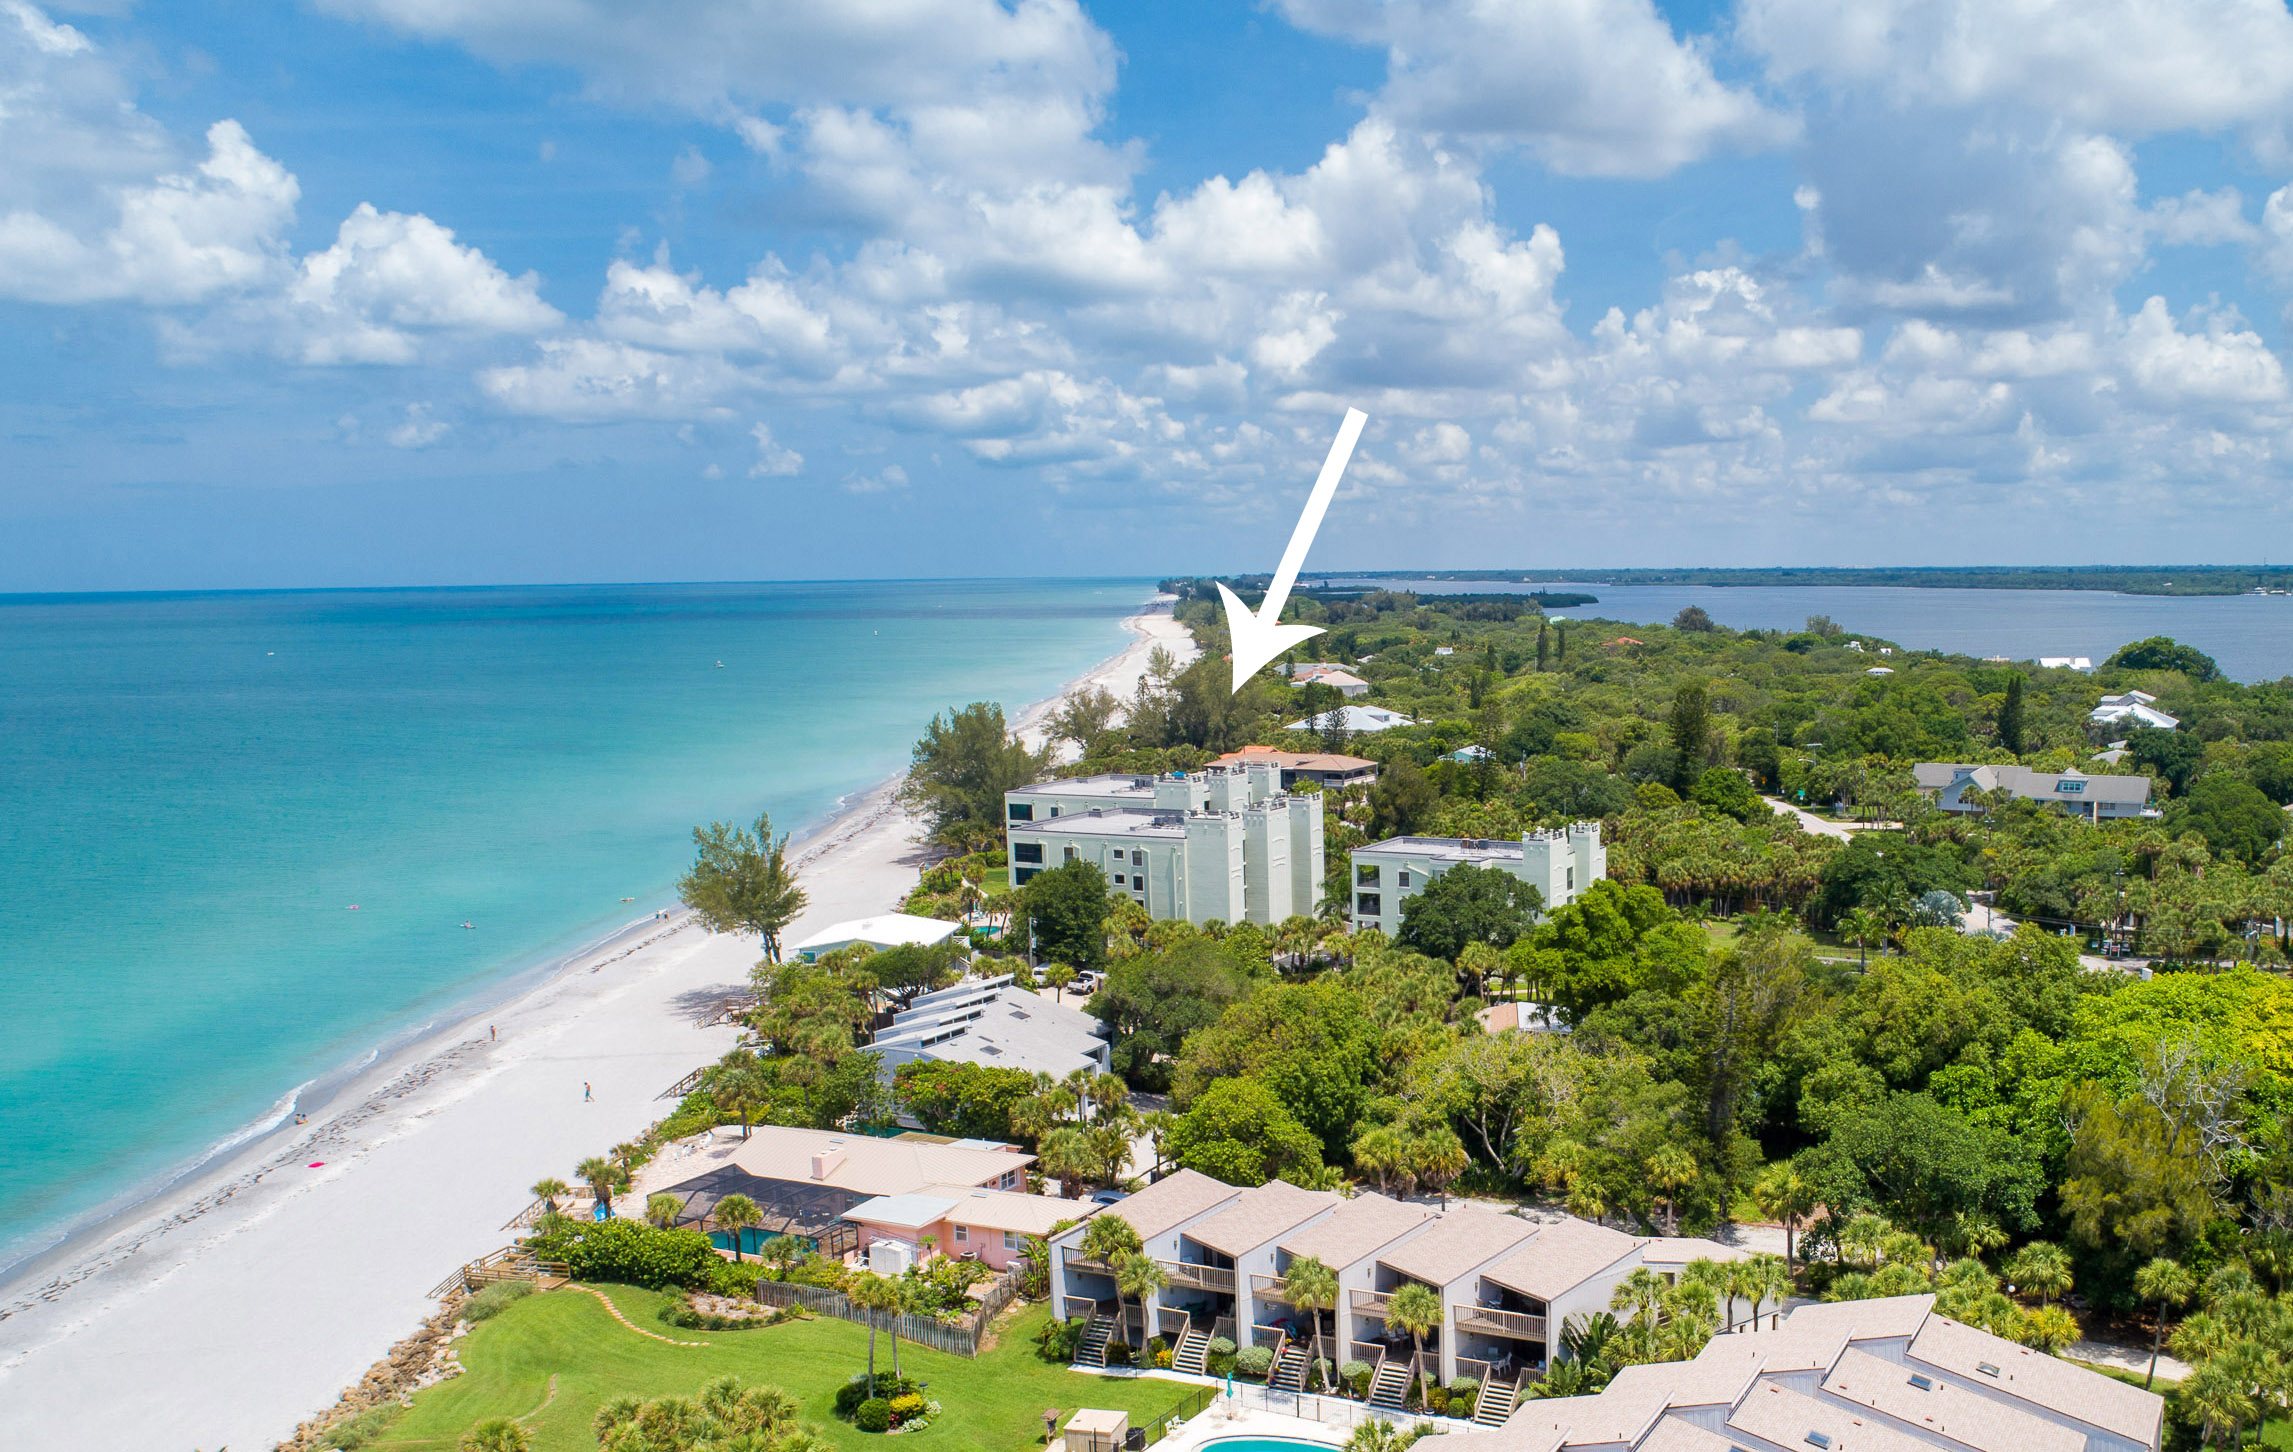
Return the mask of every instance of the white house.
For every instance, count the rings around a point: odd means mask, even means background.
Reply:
[[[1293,689],[1313,684],[1324,684],[1334,687],[1345,697],[1351,698],[1366,694],[1370,688],[1367,681],[1342,667],[1331,663],[1314,663],[1299,665],[1288,680]]]
[[[2038,661],[2039,667],[2047,669],[2068,669],[2090,674],[2095,668],[2090,658],[2085,656],[2070,656],[2068,657],[2041,657]]]
[[[2112,695],[2104,695],[2088,717],[2091,722],[2100,725],[2132,724],[2170,730],[2178,728],[2178,719],[2155,709],[2155,697],[2138,690]]]
[[[1012,975],[1006,974],[920,995],[894,1014],[892,1024],[876,1030],[868,1048],[879,1056],[887,1083],[900,1064],[917,1061],[967,1062],[1050,1074],[1061,1079],[1077,1069],[1099,1074],[1111,1070],[1111,1048],[1106,1024],[1056,995],[1047,997],[1015,987]]]
[[[902,913],[891,913],[833,924],[794,944],[789,951],[807,962],[856,943],[864,943],[880,951],[899,946],[933,946],[947,941],[959,929],[959,924]]]
[[[1154,918],[1275,924],[1293,915],[1311,915],[1319,900],[1326,857],[1323,800],[1318,791],[1294,795],[1283,788],[1279,761],[1249,757],[1233,765],[1159,777],[1106,776],[1037,784],[1005,794],[1011,882],[1019,887],[1046,869],[1082,860],[1100,866],[1113,889],[1128,894]]]
[[[2094,821],[2136,817],[2158,817],[2162,813],[2148,805],[2152,783],[2147,776],[2089,775],[2080,772],[2044,773],[2013,764],[1977,765],[1946,763],[1917,763],[1913,767],[1914,781],[1920,791],[1932,794],[1938,807],[1945,812],[1968,813],[1981,811],[1979,803],[1967,799],[1970,793],[2005,790],[2015,799],[2048,802],[2064,812]]]
[[[1565,829],[1526,831],[1520,840],[1396,837],[1352,851],[1352,923],[1357,930],[1374,927],[1390,934],[1400,931],[1404,903],[1434,877],[1458,865],[1499,868],[1511,872],[1537,888],[1547,910],[1564,905],[1605,875],[1606,859],[1598,822],[1579,822]]]
[[[1334,712],[1343,730],[1350,734],[1370,734],[1398,727],[1417,724],[1414,719],[1381,707],[1347,704]],[[1326,724],[1323,716],[1289,723],[1285,730],[1322,730]]]

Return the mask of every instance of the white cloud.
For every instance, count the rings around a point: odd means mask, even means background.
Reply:
[[[2225,186],[2211,193],[2194,188],[2178,198],[2163,198],[2148,208],[2151,225],[2160,240],[2170,245],[2200,246],[2236,243],[2248,244],[2260,241],[2261,231],[2244,217],[2242,192],[2232,186]]]
[[[752,390],[752,382],[723,359],[664,353],[609,341],[581,338],[543,340],[537,362],[486,369],[477,374],[478,387],[498,406],[511,413],[575,422],[636,418],[680,419],[724,413],[727,401]]]
[[[759,421],[750,431],[757,445],[757,459],[748,472],[750,477],[788,477],[800,473],[804,464],[803,455],[778,443],[775,439],[769,425]]]
[[[305,256],[284,298],[301,336],[299,354],[306,363],[408,363],[417,356],[416,330],[439,329],[528,335],[562,324],[562,315],[538,297],[539,280],[533,272],[514,279],[477,249],[456,243],[453,232],[425,216],[380,212],[363,202],[340,226],[333,246]]]
[[[403,449],[427,448],[441,441],[449,431],[449,424],[432,417],[430,404],[417,402],[408,405],[403,420],[388,433],[387,439],[392,446]]]
[[[1302,27],[1388,48],[1389,77],[1375,104],[1378,112],[1406,124],[1453,135],[1522,145],[1561,172],[1590,175],[1657,176],[1721,150],[1771,146],[1788,138],[1793,125],[1750,93],[1720,82],[1701,46],[1681,41],[1649,0],[1557,0],[1536,4],[1499,4],[1484,0],[1403,0],[1385,5],[1356,0],[1278,0],[1283,13]]]
[[[2171,317],[2161,296],[2149,298],[2126,329],[2122,350],[2129,379],[2155,400],[2166,405],[2272,403],[2284,399],[2287,384],[2282,366],[2257,334],[2240,326],[2234,317],[2216,312],[2205,317],[2203,333],[2183,332]]]

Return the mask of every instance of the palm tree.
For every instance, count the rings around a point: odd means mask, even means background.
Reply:
[[[1089,1187],[1101,1159],[1091,1142],[1089,1132],[1075,1125],[1066,1125],[1042,1136],[1036,1168],[1041,1174],[1058,1179],[1062,1196],[1069,1199],[1079,1199]]]
[[[1292,1307],[1309,1318],[1312,1328],[1310,1355],[1312,1368],[1319,1386],[1321,1313],[1334,1309],[1340,1300],[1340,1284],[1336,1271],[1315,1256],[1292,1258],[1284,1277],[1284,1297]]]
[[[1143,1342],[1153,1329],[1148,1326],[1147,1300],[1161,1291],[1167,1284],[1167,1277],[1160,1265],[1140,1250],[1121,1251],[1112,1263],[1119,1301],[1125,1298],[1138,1300],[1141,1312],[1141,1337]]]
[[[1858,907],[1841,916],[1838,922],[1840,937],[1856,942],[1859,950],[1859,967],[1867,967],[1867,948],[1873,942],[1884,942],[1886,934],[1886,921],[1878,914],[1865,907]]]
[[[1613,1292],[1610,1305],[1610,1311],[1627,1314],[1634,1323],[1652,1324],[1659,1312],[1667,1285],[1657,1273],[1644,1265],[1632,1270]]]
[[[1054,988],[1055,1002],[1063,1002],[1063,990],[1075,980],[1076,970],[1067,964],[1054,962],[1045,966],[1041,975],[1044,981]]]
[[[544,1214],[554,1214],[558,1211],[557,1198],[569,1194],[572,1188],[562,1180],[551,1175],[540,1180],[531,1187],[531,1193],[542,1202]]]
[[[458,1444],[458,1452],[527,1452],[531,1445],[529,1435],[516,1421],[506,1418],[491,1418],[477,1424],[462,1436]]]
[[[1785,1271],[1788,1276],[1792,1265],[1795,1228],[1814,1210],[1814,1195],[1811,1187],[1799,1174],[1792,1161],[1780,1160],[1767,1167],[1753,1184],[1751,1193],[1756,1207],[1762,1215],[1783,1225],[1786,1232]]]
[[[2144,1384],[2146,1389],[2152,1385],[2163,1336],[2167,1310],[2188,1304],[2198,1292],[2195,1277],[2177,1261],[2162,1256],[2152,1259],[2135,1274],[2134,1286],[2140,1300],[2157,1304],[2158,1308],[2153,1337],[2153,1352]]]
[[[2046,1305],[2026,1314],[2022,1340],[2052,1355],[2080,1339],[2081,1331],[2074,1317],[2063,1307]]]
[[[2070,1290],[2073,1282],[2069,1256],[2058,1246],[2044,1241],[2034,1241],[2024,1246],[2008,1262],[2005,1268],[2007,1278],[2026,1291],[2033,1291],[2040,1295],[2042,1306],[2051,1305],[2053,1298]]]
[[[576,1167],[576,1178],[591,1189],[595,1202],[610,1207],[613,1193],[628,1180],[626,1172],[606,1157],[592,1156],[581,1161]]]
[[[682,1211],[683,1203],[676,1195],[666,1192],[658,1192],[649,1197],[646,1203],[644,1217],[647,1223],[658,1228],[666,1228],[672,1226]]]
[[[712,1217],[719,1226],[729,1232],[729,1236],[736,1261],[742,1260],[742,1232],[761,1223],[763,1217],[759,1208],[751,1198],[743,1194],[736,1193],[721,1198],[713,1208]]]
[[[2219,1363],[2209,1362],[2197,1367],[2190,1378],[2181,1385],[2180,1394],[2185,1408],[2202,1422],[2201,1447],[2211,1447],[2217,1429],[2225,1425],[2241,1428],[2244,1420],[2253,1413],[2254,1407],[2232,1368]]]
[[[1667,1145],[1646,1159],[1644,1169],[1650,1183],[1660,1192],[1656,1197],[1664,1207],[1665,1235],[1672,1235],[1677,1231],[1680,1192],[1695,1183],[1701,1173],[1693,1155],[1677,1145]]]
[[[1111,1266],[1115,1256],[1124,1252],[1136,1252],[1142,1249],[1142,1243],[1135,1230],[1125,1218],[1118,1214],[1102,1213],[1088,1223],[1080,1246],[1085,1258]]]
[[[1441,1324],[1442,1310],[1440,1295],[1422,1283],[1411,1281],[1403,1284],[1392,1293],[1387,1306],[1387,1318],[1390,1323],[1399,1325],[1411,1335],[1413,1347],[1411,1375],[1413,1382],[1423,1374],[1423,1335]]]
[[[1177,1116],[1166,1110],[1155,1110],[1143,1115],[1140,1126],[1150,1140],[1155,1157],[1154,1174],[1159,1177],[1166,1159],[1166,1147],[1169,1135],[1179,1122]]]
[[[876,1335],[878,1327],[877,1315],[898,1305],[898,1292],[889,1280],[871,1271],[862,1271],[852,1277],[844,1293],[851,1304],[869,1312],[868,1390],[871,1397],[876,1396]]]
[[[710,1095],[720,1110],[736,1113],[740,1120],[744,1139],[748,1138],[752,1113],[768,1101],[771,1086],[761,1071],[757,1056],[746,1050],[736,1050],[706,1072],[701,1082],[701,1088]]]

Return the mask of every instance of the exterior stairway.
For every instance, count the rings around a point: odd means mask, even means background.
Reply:
[[[1078,1345],[1076,1365],[1105,1368],[1107,1348],[1113,1336],[1116,1321],[1111,1317],[1095,1314],[1084,1332]]]
[[[1503,1426],[1518,1404],[1518,1382],[1492,1381],[1483,1385],[1476,1402],[1473,1420],[1476,1425],[1491,1427]]]
[[[1205,1372],[1208,1347],[1211,1338],[1207,1331],[1190,1325],[1181,1335],[1172,1353],[1172,1370],[1183,1373],[1200,1375]]]
[[[1271,1390],[1295,1393],[1302,1393],[1308,1368],[1308,1348],[1303,1344],[1285,1341],[1278,1349],[1276,1360],[1269,1374],[1268,1385]]]
[[[1377,1368],[1370,1390],[1369,1401],[1372,1406],[1398,1411],[1403,1408],[1411,1377],[1411,1362],[1396,1360],[1386,1360]]]

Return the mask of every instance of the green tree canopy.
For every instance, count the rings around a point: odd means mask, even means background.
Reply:
[[[1396,940],[1400,945],[1453,963],[1468,944],[1480,943],[1502,950],[1532,930],[1543,905],[1539,890],[1504,868],[1461,864],[1433,877],[1422,890],[1403,901],[1403,923]]]
[[[1412,761],[1405,757],[1385,763],[1370,793],[1370,821],[1368,830],[1373,841],[1408,835],[1421,829],[1430,819],[1438,803],[1439,791],[1434,782]]]
[[[1801,1157],[1799,1163],[1821,1202],[1836,1212],[1868,1207],[1930,1240],[1942,1239],[1961,1216],[1983,1215],[2011,1231],[2026,1231],[2036,1225],[2036,1202],[2046,1183],[2034,1149],[2018,1137],[1977,1124],[1923,1094],[1897,1093],[1845,1115],[1825,1143]]]
[[[1267,1085],[1250,1079],[1225,1079],[1214,1084],[1194,1101],[1168,1133],[1168,1152],[1177,1164],[1235,1185],[1256,1186],[1278,1177],[1312,1178],[1323,1168],[1321,1145]]]
[[[1113,1068],[1134,1086],[1153,1091],[1168,1089],[1172,1069],[1189,1034],[1216,1024],[1229,1006],[1247,995],[1256,985],[1221,942],[1204,937],[1188,937],[1164,951],[1144,953],[1115,962],[1087,1010],[1114,1029]]]
[[[1738,821],[1749,821],[1768,816],[1772,813],[1742,772],[1733,768],[1714,766],[1706,769],[1696,779],[1688,794],[1689,799],[1708,810],[1724,814]]]
[[[957,1061],[917,1060],[902,1064],[895,1070],[894,1086],[897,1097],[929,1132],[964,1138],[979,1138],[1009,1141],[1015,1138],[1011,1110],[1036,1092],[1034,1076],[1022,1070]]]
[[[2121,647],[2103,663],[2105,669],[2177,671],[2200,683],[2212,681],[2220,676],[2219,667],[2213,659],[2193,647],[2182,645],[2167,636],[2153,636]]]
[[[1943,890],[1962,897],[1976,884],[1956,849],[1947,843],[1923,843],[1902,832],[1863,832],[1828,858],[1820,872],[1818,892],[1811,907],[1813,917],[1827,925],[1855,907],[1869,908],[1898,923],[1910,916],[1913,905],[1928,891]]]
[[[1036,957],[1093,972],[1103,966],[1107,958],[1106,921],[1110,909],[1106,876],[1096,864],[1078,860],[1041,872],[1020,890],[1021,908]]]
[[[801,912],[807,900],[785,858],[788,837],[773,838],[769,815],[759,814],[753,832],[719,821],[693,831],[698,858],[679,883],[680,898],[712,932],[732,934],[758,934],[768,960],[778,961],[782,930]]]
[[[1033,782],[1049,765],[1049,752],[1030,749],[1009,730],[1000,704],[979,702],[935,716],[913,749],[911,767],[900,788],[900,800],[925,816],[932,840],[965,849],[991,844],[1001,836],[1005,820],[1005,793]]]
[[[2285,834],[2288,815],[2265,794],[2247,781],[2226,773],[2210,773],[2197,779],[2188,789],[2186,797],[2169,808],[2166,826],[2173,832],[2195,831],[2204,837],[2212,854],[2218,859],[2237,859],[2257,865]]]
[[[1360,996],[1336,981],[1318,980],[1310,984],[1269,986],[1230,1007],[1216,1024],[1191,1037],[1173,1079],[1173,1093],[1181,1106],[1189,1106],[1222,1080],[1248,1078],[1266,1085],[1286,1111],[1320,1139],[1325,1156],[1339,1158],[1377,1084],[1382,1042]]]

